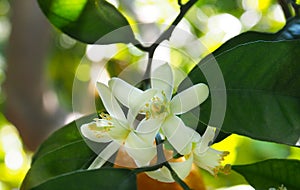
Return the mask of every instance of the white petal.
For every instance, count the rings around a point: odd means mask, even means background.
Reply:
[[[181,114],[186,112],[198,106],[208,98],[209,92],[208,86],[202,83],[201,84],[197,84],[181,92],[174,97],[172,98],[170,106],[171,110],[174,114]]]
[[[133,96],[130,97],[131,101],[130,99],[131,102],[129,106],[129,110],[127,116],[129,126],[133,126],[132,125],[136,117],[140,111],[144,108],[145,104],[151,100],[155,95],[157,91],[154,89],[149,89],[144,92],[143,92],[139,95],[135,97]]]
[[[170,100],[172,95],[173,89],[173,75],[172,70],[169,64],[167,63],[165,63],[154,70],[151,75],[151,86],[154,90],[155,89],[159,90],[157,94],[160,98],[163,98],[161,93],[162,93],[163,91],[166,96],[167,100]]]
[[[193,161],[193,155],[191,154],[187,160],[180,162],[169,162],[172,168],[181,179],[182,179],[186,178],[189,174],[191,170]],[[152,172],[146,172],[147,175],[152,178],[162,182],[169,183],[174,182],[174,180],[170,172],[166,167],[164,167]]]
[[[126,82],[119,78],[112,78],[108,83],[111,90],[114,96],[124,105],[129,108],[132,103],[132,101],[134,101],[136,97],[139,97],[142,93],[143,91]]]
[[[223,161],[224,156],[228,155],[229,153],[225,151],[226,152],[216,150],[212,148],[208,148],[204,153],[200,153],[197,148],[194,151],[194,162],[195,164],[211,173],[213,175],[214,175],[218,172],[218,168],[222,167],[220,166],[222,159]]]
[[[199,149],[200,153],[206,152],[209,147],[210,143],[214,140],[215,134],[215,128],[210,126],[209,125],[206,129],[206,130],[201,139],[201,141],[199,145]]]
[[[144,141],[149,143],[154,142],[156,136],[159,131],[160,128],[163,121],[162,119],[143,119],[139,124],[137,127],[137,128],[135,131],[140,137]]]
[[[124,114],[119,104],[114,97],[111,92],[109,88],[105,85],[101,83],[97,82],[97,86],[98,92],[105,107],[107,112],[109,113],[111,117],[116,118],[120,120],[125,121],[126,119]]]
[[[102,167],[109,158],[120,148],[120,144],[117,142],[113,141],[103,149],[93,162],[89,167],[88,169],[96,169]]]
[[[189,157],[188,155],[188,159],[182,162],[169,162],[171,166],[178,176],[182,179],[186,178],[189,174],[192,168],[193,159],[193,155],[192,153]]]
[[[135,132],[131,132],[128,136],[125,142],[125,149],[130,156],[136,161],[137,161],[139,167],[148,165],[151,160],[153,159],[156,154],[156,148],[153,141],[152,143],[146,142],[137,134]]]
[[[201,137],[196,138],[195,136],[196,136],[200,135],[197,133],[192,129],[184,125],[184,124],[181,119],[176,116],[169,116],[162,125],[162,129],[163,133],[167,138],[167,139],[177,152],[181,154],[181,155],[185,155],[190,153],[192,148],[192,141]]]
[[[82,135],[90,140],[94,141],[95,142],[101,142],[105,143],[106,142],[110,142],[112,140],[110,136],[109,136],[107,132],[105,132],[104,128],[100,126],[99,125],[98,127],[96,122],[90,122],[92,123],[83,124],[80,128]]]
[[[159,181],[167,183],[171,183],[174,182],[174,179],[173,179],[171,174],[169,170],[164,165],[163,167],[157,170],[150,172],[146,172],[147,175],[153,179],[155,179]]]
[[[127,138],[128,133],[130,132],[129,127],[127,123],[128,122],[123,122],[116,119],[112,119],[113,125],[113,126],[108,133],[112,139],[123,141]]]

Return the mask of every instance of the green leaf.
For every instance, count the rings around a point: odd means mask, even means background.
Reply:
[[[22,189],[26,190],[41,184],[53,178],[67,173],[86,168],[88,163],[91,163],[91,158],[96,158],[95,154],[86,144],[83,140],[79,140],[64,146],[60,148],[54,149],[53,151],[46,154],[42,156],[33,163],[22,184]]]
[[[84,117],[76,121],[75,121],[53,133],[41,146],[35,155],[30,169],[25,178],[22,185],[22,190],[28,190],[47,182],[50,180],[66,175],[73,172],[80,171],[87,168],[92,162],[96,157],[97,155],[94,151],[98,152],[106,146],[103,144],[89,142],[92,147],[93,145],[93,150],[87,145],[85,141],[81,136],[77,127],[84,123],[91,122],[93,118],[98,117],[95,115],[89,115],[91,116]]]
[[[298,17],[292,17],[294,18],[289,19],[284,27],[279,31],[275,33],[267,33],[251,31],[246,32],[239,35],[231,39],[226,42],[216,50],[213,53],[214,57],[222,53],[235,47],[240,45],[257,41],[271,41],[288,40],[299,39],[300,37],[300,18]]]
[[[222,129],[223,132],[234,133],[247,136],[255,139],[282,143],[291,145],[295,145],[300,137],[300,66],[299,62],[300,58],[300,41],[284,41],[272,42],[258,41],[238,46],[222,53],[215,57],[218,64],[222,72],[226,84],[227,98],[227,108],[225,118]],[[207,81],[201,72],[209,73],[212,59],[206,58],[199,63],[199,67],[196,67],[190,72],[189,77],[194,84]],[[200,121],[207,124],[210,113],[211,101],[206,101],[201,106],[201,112]],[[218,86],[210,86],[210,90],[218,93]]]
[[[38,0],[40,7],[44,13],[51,23],[63,32],[80,41],[86,43],[108,44],[113,43],[129,43],[134,41],[134,37],[133,32],[129,25],[128,21],[126,19],[115,7],[104,0]],[[129,26],[120,32],[112,32],[119,28],[125,26]],[[102,38],[111,31],[110,37]],[[101,41],[98,41],[101,37]]]
[[[300,186],[300,161],[298,160],[273,159],[272,160],[268,160],[247,165],[236,165],[232,166],[232,169],[242,174],[249,183],[251,185],[257,190],[265,190],[271,188],[277,189],[283,185],[289,190],[298,190]]]
[[[97,190],[101,189],[110,190],[116,190],[120,189],[125,190],[133,190],[137,189],[136,186],[136,175],[131,172],[131,170],[125,169],[107,168],[95,170],[85,171],[80,171],[72,173],[69,173],[65,175],[54,178],[36,187],[32,188],[32,190],[66,190],[64,189],[71,190],[84,190],[82,189],[91,190]]]
[[[216,50],[213,53],[214,56],[216,56],[222,53],[235,47],[240,45],[257,41],[262,41],[260,40],[267,41],[274,41],[276,37],[276,34],[268,33],[257,32],[253,31],[249,31],[241,34],[229,40],[222,45]]]
[[[69,144],[70,143],[81,141],[83,140],[77,126],[80,126],[81,124],[86,123],[92,121],[92,119],[97,118],[97,117],[96,113],[95,115],[90,115],[77,120],[70,123],[52,134],[48,139],[43,142],[34,155],[32,160],[32,164],[40,157],[41,157],[46,154]]]

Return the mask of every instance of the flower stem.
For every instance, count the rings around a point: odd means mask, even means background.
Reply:
[[[190,189],[186,183],[181,179],[173,169],[169,163],[166,159],[164,153],[162,143],[163,142],[160,136],[161,135],[157,135],[155,139],[157,147],[157,163],[163,163],[163,166],[167,167],[171,173],[172,176],[175,181],[185,190],[190,190]]]
[[[182,180],[172,168],[168,162],[165,162],[164,165],[165,166],[168,168],[171,173],[172,176],[175,181],[185,190],[190,190],[189,186]]]
[[[159,135],[157,135],[155,139],[157,147],[157,164],[153,166],[143,167],[132,170],[133,174],[137,174],[142,172],[153,171],[163,167],[164,166],[169,169],[174,180],[185,190],[190,190],[190,189],[186,183],[181,179],[173,169],[169,163],[166,159],[164,153],[162,143],[163,141]]]

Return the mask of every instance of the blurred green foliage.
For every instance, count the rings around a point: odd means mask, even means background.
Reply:
[[[241,29],[237,33],[245,31],[252,30],[268,32],[277,32],[284,24],[279,6],[275,0],[228,0],[224,1],[220,0],[199,0],[196,6],[186,15],[185,19],[187,27],[191,33],[198,37],[206,45],[207,49],[201,52],[201,57],[215,49],[225,42],[223,38],[227,31],[220,31],[223,27],[216,28],[220,33],[213,33],[212,29],[209,25],[209,19],[217,15],[224,14],[230,14],[230,18],[235,18],[240,24]],[[77,67],[81,61],[86,52],[86,45],[76,41],[54,29],[52,37],[52,47],[47,59],[48,65],[46,69],[48,82],[55,90],[61,106],[70,112],[72,111],[72,89]],[[260,161],[269,158],[288,158],[286,157],[300,158],[299,150],[288,146],[271,143],[261,142],[238,136],[232,136],[229,143],[225,141],[219,144],[220,149],[230,149],[232,157],[228,161],[233,164],[243,164],[256,161]],[[9,21],[9,1],[5,0],[0,0],[0,85],[5,78],[5,46],[7,42],[11,24]],[[110,76],[117,76],[123,68],[144,58],[141,53],[131,52],[129,48],[120,45],[117,50],[124,49],[123,54],[119,54],[108,60],[100,60],[99,62],[105,63]],[[25,171],[27,170],[29,161],[24,162],[24,166],[20,169],[16,171],[9,170],[5,164],[5,157],[6,153],[2,148],[0,151],[0,190],[7,190],[19,186]],[[151,26],[161,31],[165,23],[170,23],[170,17],[173,17],[178,9],[176,5],[177,1],[172,0],[170,4],[152,0],[148,3],[169,11],[159,15]],[[225,186],[229,186],[247,182],[238,174],[233,171],[232,175],[221,175],[216,179],[204,173],[206,183],[215,188]],[[146,5],[140,5],[138,0],[133,0],[130,5],[136,5],[136,8],[123,5],[121,1],[117,1],[120,5],[119,9],[124,13],[132,25],[140,21],[135,11]],[[177,59],[181,55],[172,51],[172,64],[179,66],[187,73],[191,68],[185,66],[186,59]],[[13,126],[8,123],[2,115],[0,117],[0,130],[5,126],[9,125],[12,130],[11,134],[17,134]],[[257,21],[249,24],[245,21],[251,22],[251,14]],[[3,94],[0,88],[0,103],[3,103]],[[6,142],[4,137],[0,142],[0,148]],[[26,158],[30,153],[23,152]],[[182,47],[185,52],[188,48]],[[135,31],[142,32],[140,29]]]
[[[47,75],[48,83],[52,85],[58,97],[61,106],[63,106],[67,111],[72,111],[72,93],[73,81],[75,77],[77,67],[80,63],[82,58],[85,54],[86,45],[76,41],[64,34],[58,31],[53,31],[53,41],[51,50],[49,53],[48,62],[46,70],[47,70]]]

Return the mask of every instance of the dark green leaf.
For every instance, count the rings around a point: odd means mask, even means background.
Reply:
[[[266,190],[270,188],[274,188],[277,189],[283,185],[285,187],[289,190],[298,190],[300,186],[300,160],[273,159],[272,160],[268,160],[252,164],[246,165],[238,165],[232,166],[232,169],[242,174],[249,183],[251,185],[257,190]]]
[[[300,41],[288,41],[268,42],[258,41],[251,43],[245,44],[224,52],[215,57],[218,64],[222,72],[226,84],[227,94],[227,108],[225,118],[222,129],[224,132],[235,133],[257,139],[295,145],[300,137],[300,66],[299,62],[300,58]],[[205,59],[199,63],[199,67],[196,67],[190,72],[189,77],[193,83],[206,82],[202,72],[207,73],[212,63],[212,59]],[[209,118],[211,101],[206,101],[201,107],[201,113],[200,120],[207,124]],[[218,93],[218,86],[210,86],[210,90]]]
[[[36,186],[62,174],[64,174],[85,168],[86,168],[88,163],[91,163],[92,159],[96,156],[94,152],[89,148],[83,140],[79,140],[64,146],[56,149],[40,157],[34,162],[26,176],[25,180],[24,180],[22,185],[22,189],[27,190],[31,189],[31,188]]]
[[[113,32],[121,27],[130,25],[126,19],[115,7],[104,0],[38,0],[40,6],[42,10],[49,20],[54,25],[63,32],[80,41],[86,43],[94,43],[103,44],[118,43],[120,42],[125,43],[129,43],[134,41],[134,36],[132,31],[130,27],[127,27],[126,30],[122,30],[122,32]],[[111,32],[111,36],[103,38],[102,37]],[[101,38],[102,38],[99,42],[98,40]]]
[[[216,56],[220,54],[237,46],[248,43],[261,40],[266,41],[273,41],[276,36],[275,35],[275,34],[268,33],[264,33],[258,32],[250,31],[241,34],[231,39],[226,42],[216,50],[213,53],[214,56]]]
[[[84,123],[86,123],[92,121],[92,119],[97,118],[97,114],[93,115],[92,115],[84,117],[78,120],[74,121],[55,132],[46,140],[43,142],[34,155],[32,160],[32,164],[40,157],[46,154],[64,146],[70,143],[76,142],[82,140],[82,137],[77,127]]]
[[[77,125],[79,126],[83,123],[91,122],[91,120],[96,117],[92,115],[83,118],[71,123],[65,127],[61,128],[52,135],[42,144],[34,158],[33,162],[30,169],[25,178],[22,185],[22,189],[27,190],[46,182],[54,178],[57,178],[71,172],[79,171],[87,168],[96,157],[96,153],[93,151],[98,151],[104,148],[105,144],[94,143],[98,146],[93,147],[93,150],[87,145],[85,141],[81,136],[78,130]]]
[[[300,18],[298,17],[294,17],[287,21],[287,22],[284,28],[283,28],[279,31],[276,33],[267,33],[257,32],[251,31],[243,33],[231,39],[226,42],[216,50],[213,53],[214,57],[222,53],[235,47],[240,45],[257,41],[271,41],[288,40],[299,39],[300,37]]]
[[[86,171],[79,171],[54,178],[36,187],[32,188],[32,190],[73,190],[114,190],[136,190],[136,175],[131,172],[131,171],[127,169],[105,168],[103,169],[94,170]]]

